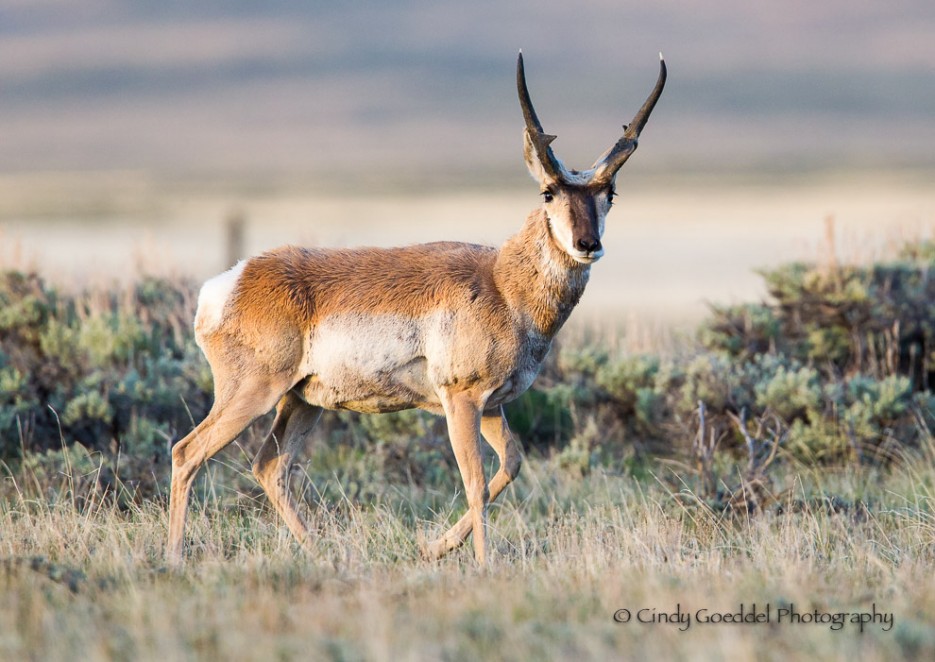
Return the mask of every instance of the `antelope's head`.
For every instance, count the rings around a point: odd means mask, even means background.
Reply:
[[[525,160],[531,174],[540,184],[544,210],[553,237],[562,250],[579,263],[590,264],[601,258],[604,252],[601,242],[606,216],[613,202],[616,173],[638,146],[638,138],[663,90],[667,73],[665,63],[660,54],[660,72],[653,90],[629,125],[624,125],[624,135],[588,169],[583,171],[568,169],[555,155],[550,145],[557,137],[545,133],[533,107],[526,84],[522,53],[517,60],[517,86],[521,105],[525,119],[524,150]]]

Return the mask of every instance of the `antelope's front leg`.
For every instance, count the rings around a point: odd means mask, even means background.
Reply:
[[[484,413],[481,418],[481,434],[498,455],[500,463],[499,469],[490,481],[488,487],[489,496],[488,504],[492,503],[505,488],[517,477],[522,461],[521,447],[510,432],[502,406],[493,411]],[[436,560],[463,544],[470,534],[473,526],[470,510],[439,538],[431,543],[426,542],[421,545],[422,556],[427,560]]]
[[[444,394],[442,403],[445,411],[450,440],[464,484],[472,525],[475,560],[480,564],[484,564],[486,559],[486,509],[488,497],[488,487],[483,468],[480,439],[480,425],[483,406],[474,393],[464,391]]]

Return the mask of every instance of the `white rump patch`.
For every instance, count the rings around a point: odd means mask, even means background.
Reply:
[[[202,334],[211,332],[219,326],[222,321],[225,307],[237,284],[247,261],[242,259],[235,266],[219,275],[208,280],[202,287],[199,293],[197,309],[195,318],[196,338]]]

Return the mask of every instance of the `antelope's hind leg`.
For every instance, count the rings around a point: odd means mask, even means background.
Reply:
[[[169,521],[169,530],[166,556],[171,563],[181,563],[186,514],[193,480],[203,464],[231,442],[256,418],[268,412],[285,391],[290,387],[289,378],[272,377],[243,382],[230,389],[218,389],[220,394],[206,418],[172,448],[172,474],[170,490]]]
[[[322,409],[307,404],[291,391],[279,401],[275,420],[254,461],[252,468],[254,475],[265,491],[270,501],[298,542],[303,545],[307,544],[310,534],[306,520],[301,514],[288,486],[289,474],[295,458],[305,439],[321,417]]]

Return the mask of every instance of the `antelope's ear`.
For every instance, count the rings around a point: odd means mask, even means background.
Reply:
[[[559,183],[561,179],[554,174],[554,169],[548,169],[543,165],[543,161],[549,162],[548,151],[551,151],[548,144],[557,137],[542,133],[538,142],[527,129],[524,133],[524,159],[531,176],[543,186]],[[548,150],[544,157],[543,150]]]

